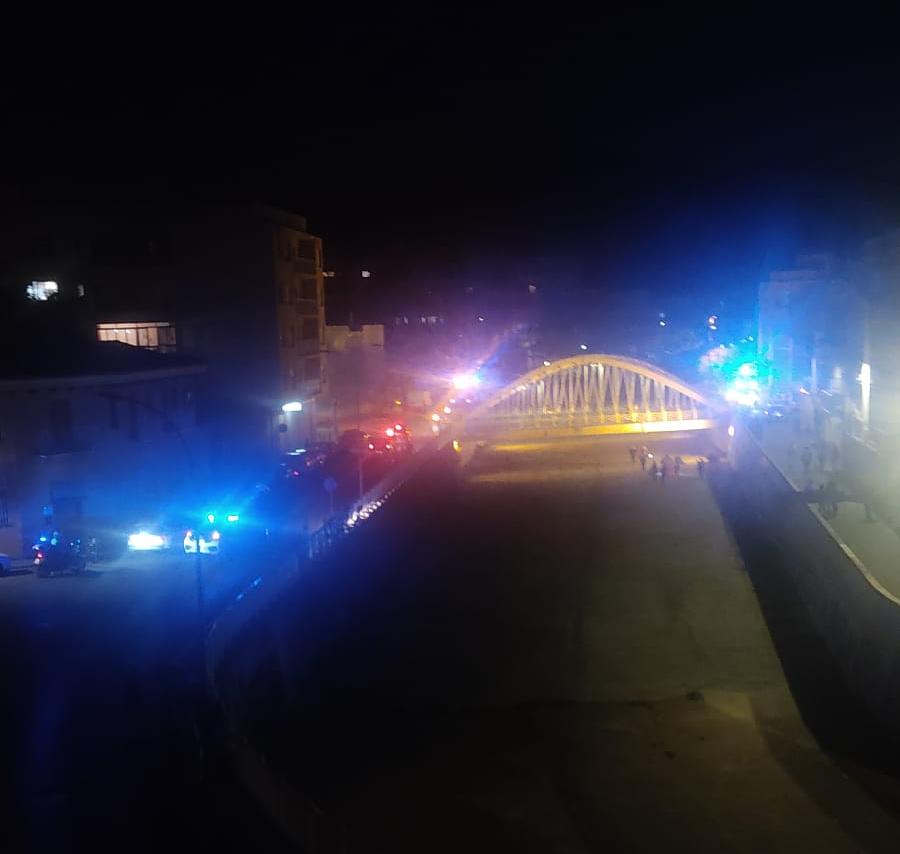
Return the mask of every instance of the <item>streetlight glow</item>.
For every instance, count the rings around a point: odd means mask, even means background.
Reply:
[[[301,412],[303,407],[302,402],[298,401],[291,401],[283,404],[281,408],[283,412],[287,413],[292,412]]]
[[[476,374],[472,373],[456,374],[452,381],[454,387],[458,390],[464,390],[473,388],[479,385],[480,379]]]

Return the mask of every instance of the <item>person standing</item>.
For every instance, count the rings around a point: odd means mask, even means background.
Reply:
[[[672,476],[674,469],[674,463],[672,457],[667,453],[662,460],[662,477],[664,481]]]
[[[674,473],[677,478],[680,474],[681,469],[684,463],[683,459],[680,455],[676,455],[674,462]]]
[[[656,480],[659,473],[659,469],[656,461],[654,457],[651,462],[650,471],[650,475],[652,479]]]
[[[646,472],[648,454],[647,453],[646,447],[641,447],[639,457],[641,467],[642,471]]]
[[[633,465],[636,461],[637,455],[637,450],[638,450],[636,446],[632,445],[629,449],[630,458]]]
[[[705,466],[706,462],[704,457],[700,456],[697,460],[697,472],[700,479],[704,479]]]

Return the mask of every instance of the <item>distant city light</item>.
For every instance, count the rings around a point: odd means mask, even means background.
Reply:
[[[579,346],[582,351],[586,351],[588,348],[587,344],[583,343],[579,345]]]
[[[37,301],[46,301],[54,297],[58,296],[59,289],[57,281],[32,281],[26,288],[26,293],[29,299]]]
[[[368,270],[362,270],[361,273],[361,277],[364,278],[370,278],[372,273]]]
[[[437,413],[433,413],[431,416],[431,420],[435,422],[439,422],[441,419],[441,415]]]
[[[744,377],[749,377],[753,376],[756,372],[756,366],[752,363],[745,363],[739,366],[738,372],[739,376]]]
[[[485,320],[486,319],[482,316],[478,316],[478,322],[484,322]]]
[[[862,361],[858,378],[861,385],[861,412],[863,425],[867,430],[869,426],[870,411],[871,389],[872,376],[871,371],[871,364]]]
[[[550,360],[545,360],[547,359],[543,360],[543,364],[546,368],[546,366],[550,366],[551,364]]]
[[[390,438],[394,437],[395,433],[395,431],[393,427],[388,427],[385,431],[385,435],[389,438]]]
[[[448,415],[451,414],[452,410],[450,406],[446,404],[443,408],[443,412]]]
[[[713,314],[708,317],[707,320],[708,325],[712,327],[716,325],[718,321],[718,316]]]
[[[733,424],[728,426],[727,431],[729,438],[733,438],[735,434],[735,428]]]
[[[216,518],[215,514],[212,513],[208,513],[206,517],[209,524],[210,523],[211,524],[215,522]]]
[[[393,429],[397,432],[402,432],[403,430],[403,425],[399,423],[396,423]]]
[[[667,324],[665,320],[660,319],[658,322],[659,326],[661,327],[665,327]]]
[[[452,382],[454,387],[458,390],[464,390],[473,388],[478,386],[480,382],[480,378],[475,373],[463,373],[454,376]]]
[[[235,513],[227,514],[226,520],[230,523],[238,522],[240,518],[239,514]]]
[[[432,432],[436,434],[440,432],[440,428],[438,424],[433,424],[432,427]]]
[[[283,404],[281,408],[283,412],[287,413],[292,412],[301,412],[303,407],[302,402],[298,401],[291,401]]]

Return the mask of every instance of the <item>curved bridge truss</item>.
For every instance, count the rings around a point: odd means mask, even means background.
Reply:
[[[712,411],[709,402],[703,395],[674,376],[648,363],[621,356],[601,354],[585,354],[562,359],[529,372],[480,404],[467,420],[469,425],[522,428],[581,428],[577,432],[633,432],[657,430],[703,429],[711,426]]]

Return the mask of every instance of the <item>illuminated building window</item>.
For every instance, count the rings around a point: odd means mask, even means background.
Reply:
[[[46,301],[56,298],[59,293],[58,283],[54,281],[32,281],[26,288],[26,294],[29,299],[36,301]]]
[[[115,341],[160,352],[175,352],[177,348],[177,340],[175,327],[168,322],[126,322],[122,323],[97,323],[97,335],[99,341]]]

